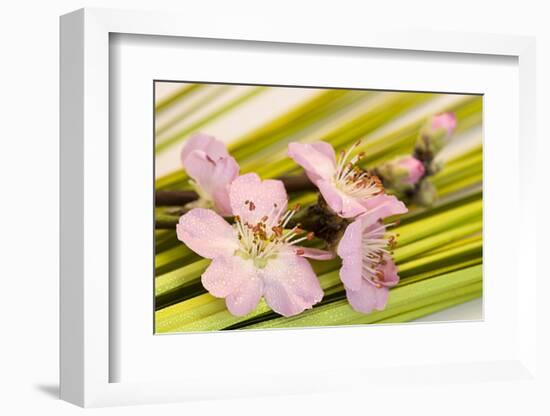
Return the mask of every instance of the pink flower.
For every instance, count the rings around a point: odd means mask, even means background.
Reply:
[[[413,156],[402,156],[384,163],[377,167],[377,173],[383,180],[386,187],[391,188],[397,191],[403,191],[412,188],[425,174],[424,164]]]
[[[394,210],[390,204],[376,213],[364,215],[358,218],[347,227],[337,247],[337,254],[342,258],[342,266],[340,270],[340,277],[344,285],[348,301],[354,310],[364,313],[371,313],[374,309],[383,310],[386,305],[389,293],[389,288],[396,285],[399,281],[396,267],[390,254],[391,249],[395,243],[394,236],[386,234],[386,227],[380,218],[379,213],[383,211],[384,217],[404,212],[400,210]]]
[[[447,135],[451,135],[454,131],[456,127],[457,123],[456,116],[452,113],[448,112],[433,116],[431,121],[431,125],[433,129],[446,129]]]
[[[311,234],[301,237],[299,228],[285,229],[295,211],[287,211],[287,195],[282,182],[277,180],[261,180],[256,174],[250,173],[239,177],[232,182],[229,193],[230,205],[235,217],[235,224],[231,225],[213,211],[196,207],[181,217],[177,229],[178,238],[199,255],[213,260],[202,276],[202,284],[213,296],[225,299],[228,310],[234,315],[241,316],[248,314],[256,308],[262,296],[274,311],[284,316],[291,316],[310,308],[322,299],[323,293],[318,280],[310,264],[304,257],[322,260],[333,258],[332,254],[321,250],[295,246],[300,242],[310,238]]]
[[[403,180],[406,184],[413,185],[417,183],[423,176],[425,172],[424,164],[417,159],[412,156],[405,156],[395,161],[396,168],[401,171],[405,174]]]
[[[187,141],[181,153],[181,159],[183,166],[192,180],[192,185],[199,196],[198,200],[188,205],[190,207],[200,207],[213,208],[222,215],[226,216],[231,215],[231,211],[228,188],[230,184],[238,175],[239,171],[239,167],[234,158],[230,156],[223,143],[210,136],[202,134],[196,134]]]
[[[432,160],[435,155],[446,145],[453,133],[457,124],[456,116],[452,113],[443,113],[434,116],[429,119],[421,129],[419,136],[415,145],[415,155],[420,157],[423,161]]]
[[[337,163],[335,152],[330,144],[321,141],[310,144],[296,143],[290,143],[288,147],[288,154],[293,160],[304,168],[308,177],[317,187],[330,208],[339,216],[345,218],[352,218],[365,213],[383,201],[386,205],[389,201],[397,206],[403,206],[401,202],[394,197],[389,197],[383,194],[384,190],[378,177],[366,171],[355,165],[362,157],[362,153],[350,158],[352,152],[358,143],[346,152],[342,152]]]

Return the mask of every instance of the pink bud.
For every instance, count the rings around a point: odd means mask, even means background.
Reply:
[[[417,159],[412,156],[406,156],[397,160],[397,166],[407,172],[407,176],[403,181],[408,184],[413,185],[419,181],[423,176],[425,172],[424,164]]]
[[[441,129],[445,129],[450,136],[454,131],[456,127],[457,122],[456,117],[453,113],[447,112],[436,115],[432,118],[432,127],[434,130]]]

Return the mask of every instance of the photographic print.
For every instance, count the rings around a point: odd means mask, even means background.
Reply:
[[[321,327],[412,322],[482,297],[482,130],[483,96],[474,94],[396,91],[155,81],[153,105],[155,158],[155,334],[234,330]],[[473,303],[475,319],[482,319],[481,302]],[[468,320],[455,308],[448,320]]]

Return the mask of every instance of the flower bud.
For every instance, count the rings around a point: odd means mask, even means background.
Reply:
[[[419,188],[416,193],[414,198],[416,203],[420,205],[428,207],[432,205],[437,199],[437,191],[433,184],[427,180],[423,180],[420,184]]]
[[[385,163],[378,167],[377,168],[377,173],[383,180],[386,187],[395,189],[397,191],[401,191],[412,188],[425,174],[424,164],[413,156],[402,156]]]
[[[455,115],[452,113],[447,112],[433,116],[422,128],[415,146],[415,154],[421,159],[425,161],[430,161],[444,146],[454,131],[457,123]]]

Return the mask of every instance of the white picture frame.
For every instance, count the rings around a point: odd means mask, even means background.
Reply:
[[[350,28],[331,35],[313,25],[305,34],[299,27],[258,24],[243,18],[239,25],[220,19],[205,26],[200,19],[187,19],[176,14],[98,9],[83,9],[61,17],[61,340],[61,398],[84,407],[189,400],[203,398],[251,396],[255,395],[330,391],[352,388],[367,388],[373,392],[396,379],[405,385],[429,386],[435,382],[467,382],[498,381],[538,383],[536,352],[536,251],[528,248],[527,242],[536,241],[536,219],[529,209],[535,198],[527,168],[534,165],[535,118],[535,40],[528,37],[463,33],[424,33],[416,30],[400,32]],[[437,363],[419,361],[416,365],[394,362],[405,367],[330,368],[323,377],[312,373],[289,373],[286,369],[270,374],[271,380],[265,385],[242,379],[223,389],[223,382],[208,385],[208,380],[191,376],[186,379],[130,382],[114,381],[110,369],[118,358],[111,348],[110,311],[116,309],[109,280],[112,264],[109,251],[110,228],[114,220],[110,214],[110,172],[116,171],[109,153],[110,124],[109,103],[110,90],[109,65],[109,35],[118,33],[138,35],[281,43],[283,50],[285,44],[330,45],[334,48],[366,48],[459,54],[502,55],[517,58],[519,71],[519,101],[517,118],[519,122],[517,170],[521,187],[513,191],[519,202],[513,208],[518,215],[517,256],[514,273],[522,272],[522,285],[517,287],[514,314],[515,322],[510,337],[516,344],[490,360],[481,355],[468,362],[441,361]],[[256,335],[268,342],[275,337],[295,337],[299,332]],[[347,336],[352,336],[356,328],[346,328]],[[419,331],[419,327],[409,326],[405,331]],[[320,337],[319,331],[312,331],[309,336]]]

